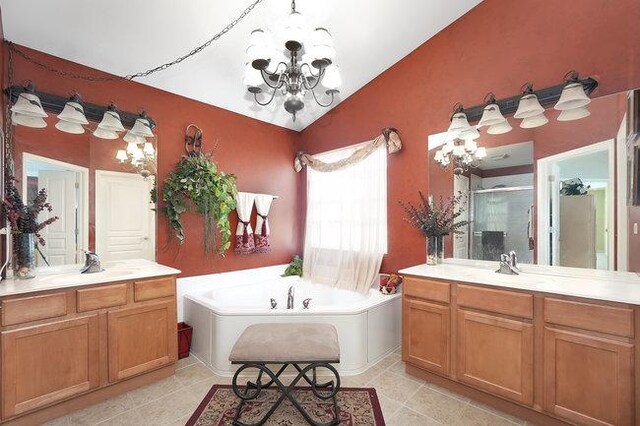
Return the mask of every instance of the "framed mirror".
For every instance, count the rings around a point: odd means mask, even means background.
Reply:
[[[509,117],[508,122],[512,130],[502,134],[490,135],[485,127],[479,128],[480,136],[469,143],[458,140],[458,145],[482,149],[482,159],[474,157],[469,165],[456,171],[452,164],[445,166],[438,152],[451,137],[445,132],[429,136],[429,184],[432,195],[446,197],[461,191],[468,198],[463,217],[471,222],[462,234],[448,237],[445,241],[445,257],[499,261],[501,254],[515,250],[521,263],[623,271],[640,270],[640,259],[629,248],[637,229],[634,195],[640,186],[635,183],[637,164],[636,134],[629,128],[638,100],[638,91],[627,91],[593,99],[588,106],[588,115],[568,121],[558,121],[559,112],[551,108],[544,110],[548,123],[522,129],[520,120]]]
[[[97,252],[103,262],[138,258],[156,260],[156,207],[152,198],[157,160],[155,148],[152,155],[145,155],[145,173],[128,159],[121,161],[116,158],[118,151],[127,149],[127,144],[121,138],[110,140],[96,138],[88,128],[83,134],[71,134],[60,131],[54,127],[55,117],[49,117],[47,128],[37,129],[17,125],[13,127],[12,150],[18,189],[26,203],[30,202],[40,189],[45,189],[53,211],[41,213],[40,222],[50,216],[57,216],[58,220],[43,229],[42,235],[47,244],[36,246],[36,267],[58,266],[84,263],[84,250]]]

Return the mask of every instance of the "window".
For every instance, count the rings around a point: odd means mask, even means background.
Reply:
[[[371,282],[363,283],[362,270],[366,271],[369,280],[378,272],[383,254],[387,253],[387,223],[386,168],[387,154],[385,148],[381,146],[365,159],[353,165],[340,170],[329,172],[318,172],[309,168],[307,173],[307,212],[305,242],[305,275],[315,281],[346,287],[353,285],[353,281],[360,281],[359,286],[368,286]],[[358,145],[314,156],[325,162],[334,162],[347,157],[353,153]]]

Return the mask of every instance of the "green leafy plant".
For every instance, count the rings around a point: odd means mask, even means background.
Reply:
[[[419,192],[420,200],[420,204],[416,206],[410,203],[399,202],[406,214],[404,221],[421,231],[425,237],[436,236],[443,236],[451,234],[456,234],[465,232],[461,229],[470,223],[464,220],[456,221],[456,219],[462,215],[466,206],[466,198],[461,192],[457,195],[450,197],[446,200],[441,196],[437,206],[430,197],[426,197],[422,192]]]
[[[303,261],[301,257],[297,255],[292,256],[292,260],[282,276],[284,277],[289,276],[298,276],[302,277],[303,269]]]
[[[203,216],[204,220],[204,232],[203,239],[204,249],[207,254],[215,251],[223,255],[226,250],[230,248],[232,231],[228,215],[237,207],[235,197],[237,193],[236,180],[234,175],[219,171],[210,154],[185,155],[165,180],[163,188],[163,199],[165,206],[162,210],[168,218],[170,225],[181,245],[185,238],[181,215],[189,210],[194,211]],[[218,233],[221,239],[218,243]]]

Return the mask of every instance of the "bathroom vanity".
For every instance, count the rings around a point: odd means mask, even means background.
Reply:
[[[0,282],[1,412],[1,424],[36,424],[174,374],[177,357],[177,331],[175,278],[180,271],[149,261],[137,260],[115,262],[105,265],[105,271],[91,274],[80,274],[76,269],[52,268],[45,274],[29,280],[7,280]]]
[[[399,271],[405,275],[403,294],[403,343],[402,354],[408,373],[436,383],[539,424],[551,424],[558,419],[572,423],[590,425],[633,425],[640,420],[640,400],[635,392],[640,386],[640,351],[635,348],[640,342],[640,278],[636,273],[615,272],[521,264],[520,275],[503,275],[495,273],[497,263],[452,259],[438,266],[421,265]]]

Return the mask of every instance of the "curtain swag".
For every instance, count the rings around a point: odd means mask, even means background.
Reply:
[[[331,163],[326,163],[309,154],[301,152],[297,154],[294,163],[294,168],[296,172],[300,172],[306,165],[314,170],[321,172],[329,172],[343,169],[359,162],[366,158],[378,148],[384,144],[387,148],[388,153],[392,154],[401,150],[402,146],[402,142],[395,128],[386,128],[382,130],[382,134],[377,137],[356,150],[352,155],[344,159]]]

